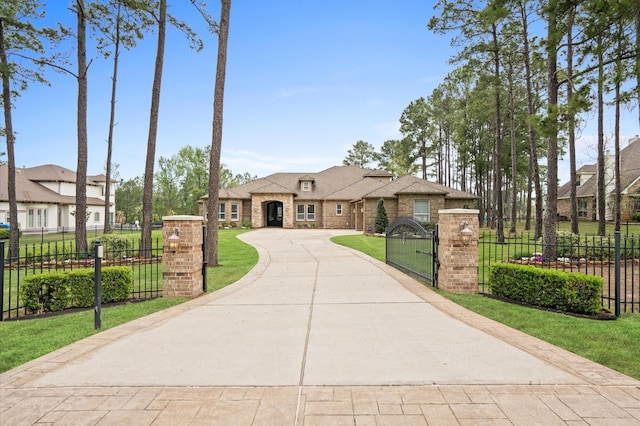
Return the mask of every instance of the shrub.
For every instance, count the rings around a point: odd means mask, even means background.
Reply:
[[[75,307],[89,307],[94,305],[94,279],[95,271],[91,269],[78,269],[64,272],[53,272],[25,277],[20,292],[26,308],[32,312],[39,313],[57,311]],[[102,302],[107,303],[127,300],[132,288],[132,273],[129,267],[104,267],[101,274],[102,282]]]
[[[70,296],[68,282],[64,273],[55,272],[36,275],[26,277],[23,281],[20,291],[25,307],[32,312],[38,312],[38,313],[62,310],[69,304]]]
[[[124,237],[117,235],[111,235],[107,234],[93,240],[92,241],[92,246],[95,241],[100,241],[104,247],[105,252],[106,251],[125,250],[132,247],[132,242],[128,239]]]
[[[386,210],[384,205],[384,201],[381,197],[377,204],[376,216],[375,221],[375,232],[380,234],[384,233],[389,224],[388,223],[388,219]]]
[[[497,264],[492,266],[490,272],[489,287],[492,294],[512,300],[546,308],[556,309],[561,311],[585,314],[595,314],[602,308],[601,299],[603,279],[600,277],[583,274],[536,268],[532,266],[508,264]]]

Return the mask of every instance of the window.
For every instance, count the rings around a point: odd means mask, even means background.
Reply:
[[[219,203],[218,206],[218,220],[220,221],[224,221],[226,220],[225,207],[225,203]]]
[[[341,216],[343,214],[342,205],[343,204],[337,204],[336,207],[336,214],[337,216]]]
[[[100,222],[100,214],[99,212],[95,212],[94,215],[94,222]]]
[[[28,218],[27,227],[30,228],[39,227],[37,228],[47,227],[47,209],[37,209],[29,208],[28,211]]]
[[[304,221],[305,219],[305,206],[301,204],[299,204],[298,206],[297,204],[296,216],[296,220],[299,221]]]
[[[310,191],[310,182],[306,181],[304,182],[302,182],[302,190],[305,191]]]
[[[586,199],[579,199],[578,202],[578,217],[585,218],[587,217],[587,204],[588,204]]]
[[[414,200],[414,214],[413,216],[416,221],[423,223],[430,222],[430,202],[425,200]]]
[[[238,212],[239,212],[238,205],[239,204],[231,204],[231,220],[233,221],[237,221],[239,217]]]
[[[309,205],[307,205],[307,220],[310,221],[315,221],[315,205],[311,204]]]

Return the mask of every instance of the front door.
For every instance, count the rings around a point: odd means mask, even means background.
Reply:
[[[267,227],[283,227],[283,203],[275,201],[267,203],[266,207],[267,211]]]

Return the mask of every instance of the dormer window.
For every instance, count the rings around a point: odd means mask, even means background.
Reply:
[[[307,175],[300,177],[298,180],[300,186],[300,190],[304,192],[308,192],[313,191],[313,187],[315,180],[314,178],[308,175]]]

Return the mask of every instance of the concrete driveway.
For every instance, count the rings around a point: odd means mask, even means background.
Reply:
[[[351,424],[501,423],[506,424],[564,424],[570,422],[640,424],[640,382],[462,309],[394,269],[357,252],[332,244],[329,237],[350,231],[261,229],[240,236],[259,250],[260,262],[249,274],[232,286],[173,308],[96,335],[1,375],[0,424],[74,423],[95,424]]]

